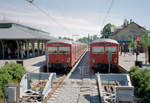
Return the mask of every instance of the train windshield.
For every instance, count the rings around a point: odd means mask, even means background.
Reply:
[[[105,47],[106,54],[107,53],[110,51],[112,53],[117,53],[117,47],[112,46],[110,47]]]
[[[94,54],[100,53],[104,53],[104,47],[94,47],[93,46],[92,51]]]
[[[70,53],[70,48],[68,47],[59,47],[59,53]]]
[[[48,53],[52,54],[57,53],[57,47],[49,47],[47,48],[48,52]]]

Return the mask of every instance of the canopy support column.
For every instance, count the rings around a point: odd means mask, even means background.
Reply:
[[[19,53],[20,49],[19,45],[19,41],[18,40],[16,41],[17,45],[17,57],[19,60]]]
[[[29,58],[29,42],[30,41],[26,40],[27,46],[26,45],[27,53],[27,58]]]
[[[43,53],[44,55],[46,51],[46,45],[47,41],[45,41],[44,44],[44,50],[45,52]]]
[[[2,49],[2,54],[4,60],[5,54],[4,45],[2,40],[0,40],[1,41]]]
[[[35,57],[35,43],[36,42],[32,41],[32,47],[33,51],[32,49],[33,55],[32,57]]]
[[[38,51],[38,57],[40,54],[40,41],[38,41],[38,48],[37,53]]]
[[[43,48],[44,42],[42,40],[42,50],[41,54],[43,55]]]

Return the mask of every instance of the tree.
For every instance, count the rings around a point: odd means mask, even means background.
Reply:
[[[96,35],[94,35],[92,36],[93,40],[99,39],[98,38],[98,36]]]
[[[133,34],[129,39],[130,43],[129,45],[131,49],[132,47],[133,52],[132,52],[134,56],[135,48],[137,50],[138,45],[137,44],[137,43],[135,39],[135,36]],[[136,56],[136,62],[137,60],[137,54]]]
[[[20,64],[12,63],[8,63],[6,64],[2,67],[0,69],[0,97],[3,97],[4,93],[4,86],[9,83],[16,83],[17,80],[18,84],[20,82],[23,75],[24,75],[25,71],[24,67]]]
[[[147,99],[147,102],[141,102],[144,103],[150,103],[150,70],[148,69],[142,69],[138,67],[134,67],[136,66],[132,67],[131,66],[129,73],[131,78],[132,84],[135,88],[136,92],[135,92],[137,96],[144,99],[144,98]]]
[[[150,42],[149,31],[145,29],[143,29],[144,34],[142,35],[140,39],[139,39],[142,46],[144,47],[145,51],[145,62],[147,65],[148,57],[147,59],[148,55],[148,47],[150,46]]]
[[[111,35],[112,31],[111,33],[111,28],[115,26],[109,23],[107,24],[106,24],[101,32],[102,36],[102,38],[107,38]]]
[[[62,39],[73,41],[74,40],[68,37],[63,37]]]
[[[78,41],[83,43],[87,43],[88,45],[88,38],[87,37],[83,37],[77,40]]]
[[[62,37],[58,37],[58,39],[62,39]]]

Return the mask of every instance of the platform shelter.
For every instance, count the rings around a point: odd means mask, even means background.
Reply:
[[[33,57],[43,55],[45,52],[45,45],[47,41],[51,40],[55,40],[56,38],[52,36],[47,32],[40,30],[29,27],[21,24],[10,21],[5,20],[1,20],[3,21],[0,21],[0,59],[11,59],[16,58],[21,59]]]

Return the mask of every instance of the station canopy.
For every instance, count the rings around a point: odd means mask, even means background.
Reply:
[[[0,40],[56,40],[56,38],[52,36],[49,35],[49,33],[41,30],[36,29],[26,26],[19,24],[16,23],[11,21],[1,20],[0,23]]]

